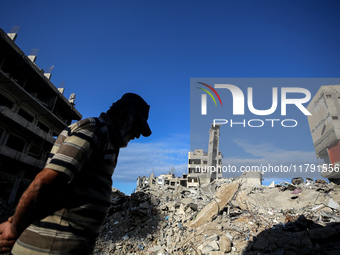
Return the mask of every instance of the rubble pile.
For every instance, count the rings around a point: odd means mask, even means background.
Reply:
[[[154,185],[148,186],[128,196],[115,189],[111,210],[98,238],[95,251],[95,255],[128,254],[207,254],[214,255],[233,254],[340,254],[340,204],[340,186],[320,180],[314,181],[293,178],[292,183],[284,182],[271,187],[246,183],[241,179],[220,179],[195,189],[189,189],[179,186],[174,187],[161,185]]]

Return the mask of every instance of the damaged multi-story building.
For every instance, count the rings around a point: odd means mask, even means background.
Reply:
[[[316,94],[309,104],[307,108],[312,115],[308,116],[308,120],[310,129],[317,158],[321,161],[319,166],[323,177],[328,179],[336,183],[340,183],[340,109],[340,85],[329,85],[325,86],[321,86]]]
[[[196,149],[188,153],[188,185],[192,182],[200,182],[201,184],[210,182],[215,179],[222,178],[222,160],[223,156],[219,149],[220,125],[216,125],[212,124],[209,133],[209,137],[208,152],[204,152],[203,149]]]
[[[188,178],[187,174],[183,174],[182,177],[176,177],[173,173],[163,174],[155,177],[153,173],[148,177],[142,176],[137,177],[137,190],[140,190],[146,187],[161,186],[167,186],[167,187],[175,189],[177,187],[175,186],[180,186],[187,187],[188,182]]]
[[[19,195],[27,186],[44,166],[45,161],[57,135],[63,130],[65,126],[71,124],[72,121],[81,119],[81,114],[76,110],[74,102],[75,98],[73,93],[68,101],[63,94],[63,89],[57,89],[50,80],[51,74],[44,71],[35,64],[36,56],[32,55],[26,56],[22,50],[15,44],[17,33],[11,33],[7,34],[0,28],[0,191],[2,196],[7,198],[9,202],[14,202]]]
[[[222,178],[222,160],[223,156],[219,149],[220,125],[211,125],[209,132],[209,141],[208,152],[204,152],[203,149],[197,149],[188,153],[188,174],[183,174],[182,177],[177,177],[173,174],[165,174],[155,177],[152,173],[150,177],[140,176],[137,179],[137,190],[143,189],[148,186],[153,186],[155,185],[173,187],[180,186],[190,188],[196,188],[203,184],[207,184],[216,179]]]

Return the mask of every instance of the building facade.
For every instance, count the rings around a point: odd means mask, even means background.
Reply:
[[[210,182],[215,179],[222,178],[222,160],[223,156],[221,152],[219,151],[219,147],[220,125],[211,125],[209,132],[209,139],[208,152],[204,152],[203,149],[196,149],[188,153],[188,178],[193,181],[192,177],[198,177],[201,184]]]
[[[321,86],[316,94],[311,101],[307,108],[312,115],[308,116],[308,120],[310,129],[317,158],[320,159],[320,167],[323,167],[323,171],[322,176],[339,184],[340,172],[340,99],[340,85],[329,85],[327,86]]]
[[[45,161],[57,135],[68,125],[74,120],[80,120],[82,116],[75,108],[74,99],[67,100],[63,94],[63,89],[57,89],[50,81],[51,73],[46,73],[35,64],[36,56],[31,55],[26,56],[15,43],[16,34],[7,34],[0,28],[0,191],[2,196],[7,196],[10,202],[14,202],[19,195],[33,179],[38,172],[43,169]]]

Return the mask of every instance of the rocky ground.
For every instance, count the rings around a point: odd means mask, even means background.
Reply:
[[[340,191],[340,186],[320,180],[316,182],[308,182],[282,183],[273,187],[249,184],[239,179],[222,179],[196,189],[188,190],[181,187],[176,188],[165,186],[159,186],[147,187],[127,196],[115,189],[110,214],[105,223],[96,244],[95,255],[126,254],[208,254],[212,255],[229,254],[340,254],[340,217],[339,213]]]
[[[239,179],[220,179],[196,189],[186,189],[180,186],[176,187],[162,186],[148,186],[128,196],[114,189],[111,209],[97,241],[94,255],[129,254],[202,254],[214,255],[231,254],[273,254],[277,255],[292,254],[340,254],[340,186],[320,180],[314,181],[295,181],[291,183],[281,183],[271,187],[251,184],[239,177]],[[13,214],[14,206],[9,206],[5,200],[0,199],[0,217],[2,221]]]

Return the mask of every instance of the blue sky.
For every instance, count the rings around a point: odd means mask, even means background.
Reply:
[[[115,186],[127,193],[134,189],[137,176],[164,173],[174,167],[178,176],[186,171],[188,150],[190,149],[190,78],[214,78],[233,77],[237,78],[270,77],[282,78],[299,77],[340,77],[340,64],[339,29],[340,21],[338,1],[291,1],[251,1],[203,1],[197,0],[175,1],[151,1],[147,0],[115,1],[20,1],[14,0],[2,3],[2,14],[0,18],[0,27],[8,33],[14,25],[20,26],[16,43],[28,55],[32,49],[39,49],[36,62],[39,67],[46,70],[54,64],[51,80],[57,88],[63,84],[66,98],[72,93],[76,93],[76,107],[84,117],[97,116],[104,111],[125,92],[134,92],[140,94],[151,105],[150,124],[153,132],[152,136],[131,142],[129,147],[122,149],[113,179]],[[314,150],[309,145],[305,147],[301,143],[297,149],[278,145],[273,138],[272,143],[275,149],[308,152]],[[239,144],[257,144],[256,139],[244,141],[237,140]],[[240,153],[238,157],[242,157],[242,146],[236,146]]]

